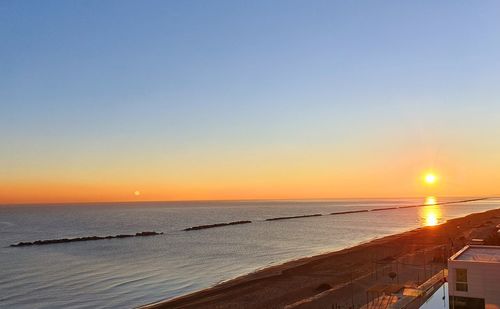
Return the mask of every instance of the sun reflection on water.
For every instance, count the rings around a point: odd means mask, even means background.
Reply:
[[[439,224],[442,218],[441,210],[438,204],[437,206],[437,201],[435,197],[431,196],[428,197],[426,197],[425,202],[426,206],[422,207],[421,214],[420,212],[420,216],[422,219],[422,224],[425,226],[434,226]]]
[[[437,202],[436,198],[433,196],[430,196],[426,197],[425,201],[425,205],[435,205]]]

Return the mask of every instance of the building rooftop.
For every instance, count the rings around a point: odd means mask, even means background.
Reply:
[[[475,245],[471,245],[465,247],[453,256],[449,260],[464,261],[483,262],[496,263],[500,263],[500,246],[493,246]]]

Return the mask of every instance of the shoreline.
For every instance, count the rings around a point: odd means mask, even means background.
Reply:
[[[319,308],[318,299],[328,305],[337,300],[341,302],[352,296],[344,287],[350,282],[353,275],[345,273],[347,268],[355,268],[354,282],[366,280],[371,273],[373,263],[378,264],[385,260],[411,258],[418,261],[421,257],[415,257],[416,253],[424,250],[424,263],[426,262],[425,250],[435,250],[437,246],[447,246],[450,254],[458,250],[471,239],[489,235],[493,227],[500,222],[500,208],[451,219],[439,225],[418,228],[362,242],[356,245],[338,250],[300,258],[269,266],[220,282],[210,287],[172,298],[144,305],[139,307],[143,309],[160,308],[270,308],[280,308],[293,306],[306,307],[313,301]],[[318,293],[318,288],[322,284],[329,288]],[[402,278],[412,275],[403,273]]]

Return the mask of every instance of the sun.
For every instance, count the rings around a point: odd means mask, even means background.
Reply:
[[[432,173],[429,173],[425,175],[424,179],[427,184],[434,184],[436,182],[437,178],[437,176],[436,175]]]
[[[137,191],[134,192],[135,197],[136,196],[140,196],[141,192],[137,190]]]

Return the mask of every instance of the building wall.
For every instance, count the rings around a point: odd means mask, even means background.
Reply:
[[[486,308],[491,308],[500,309],[500,263],[493,263],[469,261],[449,260],[449,267],[448,279],[449,285],[449,294],[455,296],[478,298],[485,298]],[[467,269],[467,274],[468,292],[456,291],[456,270],[458,268]]]

